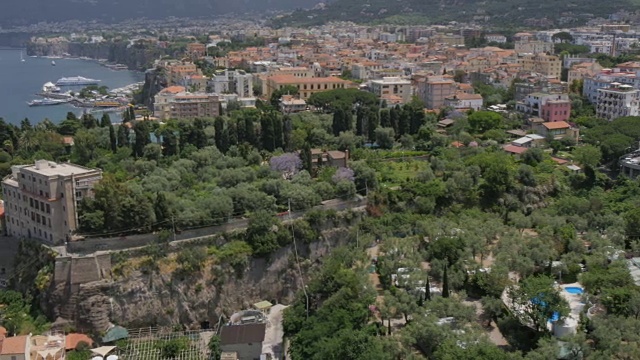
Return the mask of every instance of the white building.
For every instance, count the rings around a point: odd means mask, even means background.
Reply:
[[[5,216],[8,236],[39,239],[49,243],[58,245],[70,240],[71,236],[78,228],[78,204],[84,197],[92,197],[94,184],[102,179],[102,172],[98,169],[91,169],[68,163],[57,163],[45,160],[39,160],[33,165],[12,166],[12,173],[3,179],[2,185],[5,202]]]
[[[253,76],[242,70],[223,70],[225,71],[215,74],[208,83],[209,90],[214,93],[220,94],[233,93],[238,95],[241,97],[249,97],[253,96]]]
[[[385,77],[379,80],[370,80],[370,86],[371,92],[375,94],[382,99],[394,97],[399,97],[403,104],[411,101],[412,91],[411,81],[398,77]]]
[[[469,109],[478,110],[483,107],[483,97],[479,94],[471,94],[459,92],[454,95],[444,99],[444,107],[450,107],[456,109]]]
[[[617,83],[612,83],[610,87],[605,89],[599,89],[596,107],[596,116],[611,121],[619,117],[630,116],[638,116],[640,113],[639,109],[640,101],[640,90],[635,89],[631,86]]]
[[[507,38],[503,35],[499,34],[489,34],[485,36],[486,41],[489,42],[501,43],[505,43],[507,42]]]

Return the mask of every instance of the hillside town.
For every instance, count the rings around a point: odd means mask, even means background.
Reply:
[[[611,17],[573,28],[501,30],[452,22],[444,25],[366,25],[342,22],[304,28],[275,28],[260,20],[166,21],[146,31],[138,20],[126,23],[130,28],[82,26],[70,22],[50,36],[51,24],[32,25],[26,47],[28,56],[93,57],[103,63],[145,73],[145,83],[128,96],[120,121],[87,113],[38,122],[26,118],[17,126],[0,118],[0,171],[2,176],[0,212],[0,294],[0,360],[303,359],[573,359],[638,359],[640,299],[640,186],[640,23]]]

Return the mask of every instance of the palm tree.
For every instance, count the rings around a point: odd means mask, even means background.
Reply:
[[[10,140],[5,140],[3,143],[3,149],[10,154],[13,154],[14,150],[14,146],[12,141]]]
[[[34,132],[30,131],[26,131],[21,134],[21,135],[19,139],[19,149],[28,152],[32,151],[36,145],[35,140]]]

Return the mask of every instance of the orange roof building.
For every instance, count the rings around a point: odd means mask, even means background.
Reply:
[[[66,334],[65,347],[67,351],[76,349],[78,345],[80,342],[84,342],[91,347],[93,345],[94,341],[88,336],[84,334],[78,333],[71,333],[67,335]]]

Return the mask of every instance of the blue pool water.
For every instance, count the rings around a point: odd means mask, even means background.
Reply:
[[[582,288],[578,287],[566,287],[565,290],[566,291],[571,294],[581,294],[584,292]]]

